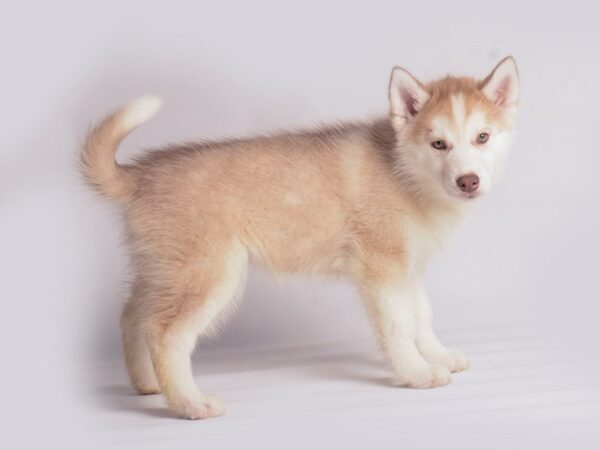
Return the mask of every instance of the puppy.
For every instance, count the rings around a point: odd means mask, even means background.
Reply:
[[[423,84],[401,67],[394,67],[389,85],[389,116],[368,122],[346,124],[256,138],[175,145],[150,152],[130,164],[117,164],[114,157],[119,143],[136,127],[150,119],[160,107],[160,99],[145,96],[114,112],[89,133],[81,155],[81,167],[86,180],[104,196],[119,203],[123,209],[135,273],[130,297],[124,308],[121,324],[125,357],[132,384],[142,394],[163,393],[172,409],[182,418],[203,419],[224,414],[223,401],[198,391],[191,369],[190,357],[198,337],[220,318],[225,308],[241,295],[249,261],[279,273],[324,274],[347,277],[357,285],[378,340],[400,386],[431,389],[451,382],[451,373],[467,369],[468,361],[462,353],[446,349],[433,332],[431,309],[421,276],[428,257],[473,201],[490,189],[509,151],[520,86],[515,61],[508,56],[484,80],[450,76]]]

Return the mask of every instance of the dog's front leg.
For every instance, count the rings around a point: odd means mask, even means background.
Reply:
[[[416,341],[417,347],[421,355],[429,362],[433,364],[443,365],[451,372],[458,372],[466,369],[469,365],[467,358],[462,352],[449,350],[441,343],[433,331],[432,314],[432,309],[422,279],[419,277],[413,281],[413,295],[416,303],[417,325],[417,336]]]
[[[395,380],[398,385],[415,388],[428,388],[446,385],[451,382],[451,375],[447,368],[440,364],[432,364],[423,358],[416,345],[419,330],[417,304],[414,297],[414,290],[412,286],[412,280],[385,282],[380,281],[363,284],[362,289],[362,294],[368,314],[374,327],[378,341],[395,374]]]

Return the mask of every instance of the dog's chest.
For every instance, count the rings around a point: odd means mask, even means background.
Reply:
[[[416,266],[422,266],[435,253],[444,248],[444,247],[449,240],[458,220],[457,214],[449,212],[426,216],[407,216],[403,224],[405,228],[403,235],[407,251],[408,258],[410,263]]]

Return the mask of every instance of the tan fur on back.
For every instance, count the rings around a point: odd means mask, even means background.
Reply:
[[[404,253],[401,223],[420,209],[416,199],[403,192],[389,164],[394,143],[390,124],[383,121],[375,125],[350,125],[314,133],[300,133],[215,144],[196,144],[166,149],[146,156],[130,169],[139,187],[126,211],[134,248],[146,248],[152,255],[164,246],[165,257],[184,262],[204,258],[205,246],[227,245],[219,241],[239,240],[248,250],[253,260],[277,272],[319,272],[354,275],[369,268],[367,255],[380,252]]]

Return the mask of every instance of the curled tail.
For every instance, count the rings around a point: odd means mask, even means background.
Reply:
[[[158,110],[163,102],[158,97],[150,96],[145,96],[135,100],[121,108],[109,116],[91,130],[87,137],[81,153],[80,161],[83,174],[87,182],[106,197],[110,199],[125,201],[131,198],[135,189],[135,181],[132,174],[127,167],[116,164],[115,155],[119,144],[133,129],[150,119]]]

